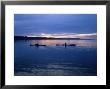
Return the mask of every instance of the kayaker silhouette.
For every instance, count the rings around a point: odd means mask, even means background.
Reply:
[[[64,45],[66,47],[67,46],[66,41]]]

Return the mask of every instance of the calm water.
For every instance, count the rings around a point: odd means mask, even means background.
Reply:
[[[97,44],[96,40],[30,40],[26,41],[23,40],[19,41],[15,41],[14,50],[14,68],[15,76],[52,76],[96,76],[97,74]],[[72,43],[78,45],[74,47],[66,46],[68,47],[60,46],[56,46],[56,44],[64,44],[65,42],[69,44]],[[34,43],[44,44],[48,45],[46,47],[40,46],[41,47],[30,46],[30,44],[36,44]]]

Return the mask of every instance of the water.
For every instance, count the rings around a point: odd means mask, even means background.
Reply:
[[[97,74],[97,44],[96,40],[29,40],[27,41],[21,40],[17,41],[15,41],[14,50],[14,75],[17,76],[96,76]],[[78,46],[66,46],[68,47],[60,46],[56,46],[56,44],[64,44],[65,42],[68,44],[75,44]],[[34,46],[30,46],[30,44],[36,44],[34,43],[45,44],[48,46],[40,46],[38,47]]]

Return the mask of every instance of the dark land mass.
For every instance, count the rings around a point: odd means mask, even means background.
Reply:
[[[92,39],[86,39],[74,38],[55,38],[49,37],[51,38],[43,37],[34,37],[22,36],[14,36],[14,40],[94,40]]]
[[[55,38],[49,37],[51,38],[43,37],[33,37],[21,36],[14,36],[14,40],[42,40],[46,39],[59,40],[68,40],[66,39],[73,40],[80,40],[80,38]]]

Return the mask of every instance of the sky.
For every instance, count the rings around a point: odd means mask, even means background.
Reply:
[[[47,37],[64,38],[77,38],[75,37],[82,38],[96,38],[97,28],[97,15],[95,14],[15,14],[14,17],[14,35],[21,36],[34,36],[32,37],[37,36]]]

